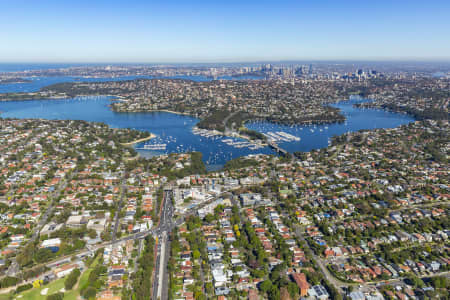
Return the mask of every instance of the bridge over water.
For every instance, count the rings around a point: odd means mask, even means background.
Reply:
[[[274,142],[270,142],[268,143],[269,147],[270,147],[276,151],[276,152],[285,156],[289,156],[291,154],[288,151],[282,148],[277,144]]]

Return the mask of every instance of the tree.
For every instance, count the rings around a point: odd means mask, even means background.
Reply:
[[[48,261],[51,257],[52,256],[52,252],[50,249],[46,248],[41,248],[36,252],[35,257],[36,261],[39,263]]]
[[[194,295],[195,295],[195,299],[200,300],[205,300],[207,299],[205,295],[200,291],[196,291]]]
[[[104,231],[100,234],[100,238],[104,241],[110,241],[111,239],[111,232],[110,234],[108,230],[106,230]]]
[[[38,287],[42,286],[43,282],[43,280],[34,280],[32,284],[34,288],[40,288]]]
[[[87,299],[94,298],[95,298],[96,294],[96,292],[97,292],[95,288],[91,286],[87,287],[83,292],[83,295],[82,296]]]
[[[325,286],[330,295],[331,299],[342,300],[342,297],[339,292],[330,282],[326,281],[324,282]]]
[[[272,287],[272,283],[271,280],[266,280],[262,282],[259,287],[262,292],[265,293],[269,292],[269,289],[270,291]]]
[[[78,269],[74,269],[67,277],[64,283],[65,285],[65,289],[68,290],[72,289],[74,285],[75,285],[78,280],[78,278],[80,274],[81,273],[79,269],[77,268]]]
[[[296,283],[292,282],[289,282],[287,288],[288,291],[290,296],[294,299],[296,299],[298,294],[299,294],[299,289]]]
[[[91,229],[88,234],[89,238],[94,239],[97,237],[97,232],[95,230]]]
[[[204,221],[207,223],[211,223],[216,219],[215,215],[211,214],[208,214],[204,217]]]
[[[196,250],[193,251],[193,258],[195,259],[199,259],[201,255],[200,251],[196,249]]]
[[[0,280],[0,288],[4,288],[16,285],[18,283],[21,281],[19,278],[7,276]]]
[[[29,243],[17,257],[17,263],[22,267],[27,265],[32,262],[33,257],[35,249],[35,245],[33,243]]]
[[[418,277],[412,274],[408,274],[407,277],[410,282],[411,282],[414,287],[421,287],[425,286],[424,282]]]
[[[22,285],[18,287],[17,288],[15,291],[16,294],[20,293],[26,290],[28,290],[34,287],[33,286],[32,284],[25,284],[23,285]]]
[[[449,283],[449,282],[446,277],[442,276],[435,276],[437,277],[432,277],[431,280],[432,285],[436,288],[442,288],[446,289],[448,287]]]
[[[270,290],[269,293],[269,298],[272,299],[276,300],[280,299],[280,291],[279,287],[275,286],[277,285],[272,285]]]
[[[50,295],[46,297],[46,300],[63,300],[64,296],[64,293],[58,292],[59,293],[55,293]]]

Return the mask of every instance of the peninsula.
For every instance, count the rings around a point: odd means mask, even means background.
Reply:
[[[25,83],[29,83],[33,81],[31,80],[22,78],[14,77],[12,78],[0,78],[0,85],[3,84],[8,84]]]

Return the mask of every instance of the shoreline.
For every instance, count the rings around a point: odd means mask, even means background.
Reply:
[[[111,97],[110,101],[125,101],[119,98],[120,96],[106,94],[106,95],[101,94],[97,95],[79,95],[73,96],[67,95],[47,96],[43,96],[36,94],[40,92],[29,92],[31,93],[26,93],[27,95],[23,94],[23,96],[30,96],[28,97],[24,97],[16,99],[12,98],[2,98],[2,95],[7,95],[11,93],[0,93],[0,102],[6,102],[25,101],[29,101],[62,100],[71,100],[84,97],[97,97],[102,96],[107,97]],[[32,97],[35,96],[34,98]]]
[[[171,113],[175,114],[182,115],[190,116],[196,118],[191,114],[182,112],[178,112],[165,109],[160,109],[162,110],[153,110],[149,112],[164,112]]]
[[[113,112],[120,113],[146,113],[163,112],[170,113],[174,114],[187,116],[191,117],[196,118],[196,117],[189,113],[181,112],[174,111],[165,109],[151,110],[137,110],[133,111],[119,110],[114,109],[114,107],[110,105],[107,107],[110,107]],[[123,100],[113,100],[116,101],[125,101]]]
[[[125,146],[129,146],[142,142],[149,140],[150,140],[156,137],[157,136],[152,133],[149,134],[151,135],[147,136],[149,137],[143,138],[129,142],[125,143],[121,143],[121,145]]]

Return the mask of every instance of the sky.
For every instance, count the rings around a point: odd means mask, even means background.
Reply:
[[[137,62],[148,63],[181,62],[229,62],[252,61],[310,60],[450,60],[450,0],[430,0],[426,1],[406,0],[349,1],[303,0],[215,1],[171,1],[129,0],[125,1],[81,0],[0,0],[0,62]]]

